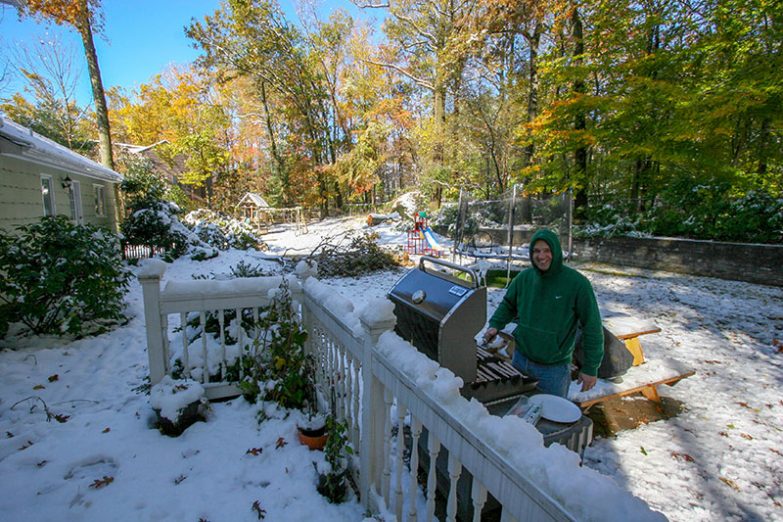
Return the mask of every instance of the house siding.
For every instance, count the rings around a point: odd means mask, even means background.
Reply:
[[[13,231],[17,226],[30,224],[38,221],[44,214],[41,190],[41,175],[51,176],[53,181],[55,214],[70,217],[69,193],[62,187],[62,181],[67,176],[81,184],[81,200],[84,223],[104,227],[116,232],[115,215],[115,195],[113,183],[81,175],[68,171],[27,161],[17,158],[0,155],[0,227],[8,231]],[[94,185],[103,185],[106,204],[105,216],[96,215],[94,200]]]

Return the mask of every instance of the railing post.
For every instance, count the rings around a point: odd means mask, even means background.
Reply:
[[[360,483],[361,501],[365,508],[373,510],[378,506],[371,505],[374,490],[380,493],[379,489],[384,457],[383,449],[385,420],[384,414],[388,413],[384,403],[384,389],[380,382],[373,374],[373,367],[374,351],[380,337],[385,332],[394,328],[397,319],[391,313],[385,317],[367,321],[363,314],[360,318],[364,332],[364,344],[361,363],[362,387],[361,436],[359,458],[360,456]]]
[[[154,385],[161,381],[165,374],[167,365],[165,349],[166,343],[164,337],[163,324],[161,320],[160,303],[160,283],[162,276],[166,269],[165,261],[154,259],[145,262],[137,275],[142,286],[146,333],[150,375],[150,384]]]

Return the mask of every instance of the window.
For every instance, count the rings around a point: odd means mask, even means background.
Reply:
[[[51,176],[41,176],[41,189],[42,195],[44,216],[54,216],[55,212],[53,181]]]
[[[80,182],[75,180],[74,179],[68,192],[69,196],[70,210],[70,216],[73,221],[78,224],[83,223],[83,215]]]
[[[94,185],[95,210],[96,216],[105,216],[105,187],[101,185]]]

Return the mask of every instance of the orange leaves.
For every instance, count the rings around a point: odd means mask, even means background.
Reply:
[[[695,462],[695,459],[693,457],[686,453],[673,451],[672,453],[671,451],[671,456],[677,460],[681,460],[687,462]]]
[[[114,478],[110,476],[103,476],[103,478],[95,480],[89,487],[93,489],[100,489],[107,486],[113,482]]]

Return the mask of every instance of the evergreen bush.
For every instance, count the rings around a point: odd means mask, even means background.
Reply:
[[[101,332],[125,320],[123,313],[123,296],[127,290],[130,274],[123,264],[120,253],[118,237],[105,230],[88,225],[75,225],[63,216],[41,218],[39,223],[18,227],[16,236],[0,231],[0,300],[0,333],[4,333],[11,322],[21,322],[34,334],[68,334],[83,336]]]

